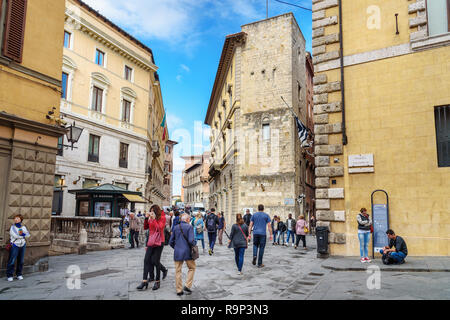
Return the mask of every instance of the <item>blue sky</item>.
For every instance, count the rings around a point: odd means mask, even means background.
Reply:
[[[209,149],[209,128],[203,125],[224,41],[226,35],[241,32],[239,26],[266,18],[266,0],[87,0],[83,0],[87,3],[152,49],[160,77],[164,104],[167,114],[170,139],[181,142],[175,147],[174,168],[174,194],[180,194],[181,186],[181,172],[185,166],[180,156],[199,154]],[[306,49],[311,52],[312,15],[310,11],[269,0],[269,17],[288,12],[293,12],[306,40]],[[311,0],[283,0],[283,1],[311,8]]]

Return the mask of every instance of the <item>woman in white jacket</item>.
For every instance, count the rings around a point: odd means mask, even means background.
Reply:
[[[22,270],[23,268],[24,260],[26,245],[26,238],[30,237],[30,234],[26,227],[22,224],[23,216],[19,214],[14,217],[14,223],[10,229],[10,242],[11,246],[9,254],[9,258],[7,266],[7,275],[8,281],[13,281],[14,269],[15,264],[17,259],[16,275],[18,280],[23,280]]]

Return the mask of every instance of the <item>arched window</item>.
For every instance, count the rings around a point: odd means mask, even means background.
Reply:
[[[270,140],[270,134],[271,134],[270,130],[270,126],[269,117],[268,119],[267,117],[263,119],[262,124],[262,136],[263,140]]]

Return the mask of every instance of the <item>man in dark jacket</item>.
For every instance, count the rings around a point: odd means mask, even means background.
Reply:
[[[249,209],[246,209],[246,213],[243,218],[245,223],[247,226],[247,228],[250,224],[252,215],[251,214]]]
[[[292,218],[292,214],[289,214],[285,224],[287,228],[287,238],[286,242],[288,246],[289,245],[289,241],[291,236],[292,236],[292,246],[294,246],[295,239],[294,241],[295,234],[296,220]]]
[[[196,264],[191,255],[191,247],[195,245],[194,231],[193,228],[189,222],[190,218],[189,214],[183,214],[181,218],[181,222],[173,228],[173,231],[169,243],[172,248],[174,248],[174,257],[176,272],[176,287],[177,295],[180,296],[184,294],[184,292],[188,295],[192,293],[191,288],[193,284],[194,276],[196,268]],[[182,266],[185,261],[189,269],[185,286],[183,288],[182,279]]]
[[[215,208],[212,208],[210,214],[206,217],[205,222],[205,229],[208,233],[209,243],[210,248],[209,251],[209,255],[212,255],[214,252],[214,247],[217,236],[217,231],[219,224],[219,220],[217,216],[215,214]]]

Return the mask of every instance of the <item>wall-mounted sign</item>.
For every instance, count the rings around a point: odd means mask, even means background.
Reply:
[[[369,173],[374,172],[374,158],[373,154],[361,154],[357,155],[349,155],[348,160],[349,173]]]
[[[374,159],[373,154],[361,154],[359,155],[349,155],[349,167],[369,167],[374,166]]]
[[[293,198],[286,198],[284,199],[285,205],[293,206],[295,203]]]

